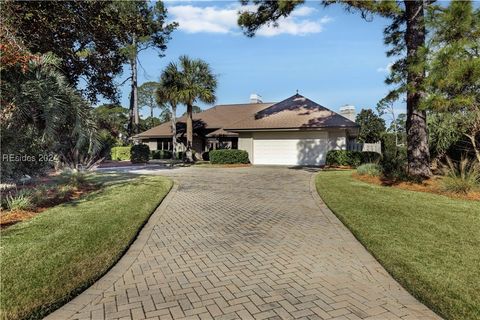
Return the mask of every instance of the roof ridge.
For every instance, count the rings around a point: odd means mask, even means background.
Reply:
[[[228,104],[220,104],[216,105],[211,108],[205,110],[205,111],[219,106],[230,106],[247,105],[253,105],[270,104],[275,104],[279,102],[266,102],[256,103],[252,103],[246,102],[248,103],[244,103]]]

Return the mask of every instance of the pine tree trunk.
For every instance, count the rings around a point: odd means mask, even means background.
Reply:
[[[132,43],[133,50],[134,54],[130,57],[131,77],[131,86],[129,118],[129,133],[130,137],[134,132],[135,134],[139,133],[139,120],[138,99],[138,95],[137,88],[138,90],[137,73],[137,41],[135,36],[133,36]]]
[[[405,12],[407,25],[406,29],[405,38],[407,49],[407,66],[408,70],[407,79],[407,119],[406,123],[407,137],[407,146],[408,174],[413,177],[420,178],[427,178],[431,176],[427,126],[426,117],[426,112],[419,109],[421,100],[424,94],[422,86],[425,78],[425,66],[420,51],[425,44],[424,2],[420,0],[405,0]]]
[[[177,142],[176,137],[176,106],[174,105],[172,105],[172,113],[171,117],[172,131],[172,159],[175,159],[176,157],[176,146]]]
[[[150,113],[151,122],[151,126],[153,129],[154,125],[154,117],[153,119],[154,113],[154,107],[149,108],[151,109],[151,115]]]

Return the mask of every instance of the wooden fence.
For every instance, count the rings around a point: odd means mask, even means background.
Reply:
[[[367,143],[349,142],[347,145],[347,149],[351,151],[371,152],[375,152],[381,154],[381,142],[373,143]]]

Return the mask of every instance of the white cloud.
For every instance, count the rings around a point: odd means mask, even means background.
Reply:
[[[392,67],[394,63],[392,62],[388,63],[385,67],[381,67],[377,68],[377,72],[388,73],[390,73],[392,69]]]
[[[306,6],[303,6],[295,10],[291,13],[291,16],[297,16],[299,17],[308,16],[317,11],[315,8]]]
[[[253,10],[256,8],[248,7],[242,7],[237,4],[225,7],[209,6],[204,7],[189,5],[174,5],[168,7],[169,14],[172,20],[179,22],[179,29],[188,33],[197,33],[201,32],[214,33],[227,33],[238,34],[240,30],[237,24],[238,14],[239,10]],[[308,19],[304,18],[318,10],[311,7],[305,6],[294,11],[291,16],[284,18],[278,19],[278,27],[270,26],[263,26],[258,30],[257,35],[266,37],[275,36],[282,34],[299,35],[304,35],[322,32],[325,24],[329,23],[332,19],[326,16],[319,19]]]

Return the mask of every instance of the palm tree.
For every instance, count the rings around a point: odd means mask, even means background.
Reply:
[[[217,80],[216,75],[214,75],[208,63],[200,59],[191,59],[187,56],[181,56],[179,59],[181,87],[180,85],[179,95],[180,101],[187,106],[187,119],[186,123],[187,131],[187,154],[190,161],[192,161],[191,151],[193,140],[193,121],[192,116],[194,103],[200,101],[209,104],[214,103],[216,99],[215,92],[217,85]]]
[[[177,67],[175,63],[170,63],[165,70],[161,73],[161,80],[157,88],[156,93],[156,99],[157,103],[161,106],[169,105],[171,109],[172,142],[172,156],[175,160],[177,143],[176,136],[176,109],[179,102],[179,94],[180,78],[180,74]]]

